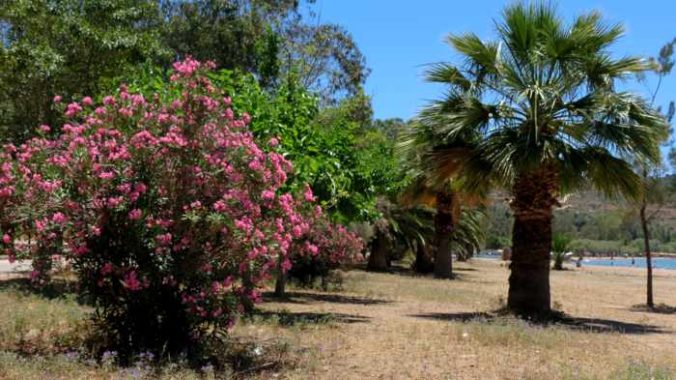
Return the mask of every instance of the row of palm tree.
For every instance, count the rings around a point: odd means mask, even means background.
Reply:
[[[479,249],[480,245],[484,238],[483,221],[486,215],[483,209],[471,208],[452,210],[452,218],[460,221],[450,229],[444,235],[448,242],[445,246],[446,257],[440,259],[436,242],[439,234],[437,219],[438,211],[434,208],[435,204],[421,197],[415,198],[415,202],[406,195],[403,199],[391,200],[384,198],[379,199],[377,207],[381,216],[373,225],[374,235],[370,245],[370,254],[368,258],[367,269],[373,271],[386,271],[390,269],[392,259],[398,252],[405,251],[414,253],[415,257],[412,267],[417,273],[444,272],[443,278],[452,278],[451,252],[457,253],[459,259],[468,258]]]
[[[442,63],[433,65],[428,74],[428,80],[445,85],[445,97],[431,104],[420,113],[413,131],[400,145],[412,156],[421,175],[423,187],[433,192],[436,211],[434,219],[435,276],[451,277],[450,249],[452,232],[458,225],[463,199],[468,199],[467,194],[482,195],[490,188],[504,188],[511,196],[510,206],[514,215],[511,270],[509,281],[508,307],[517,314],[530,317],[546,316],[551,312],[549,272],[552,246],[552,217],[561,196],[582,187],[591,186],[608,195],[639,199],[642,195],[641,177],[633,171],[632,162],[659,163],[659,144],[668,128],[666,120],[642,98],[621,90],[620,82],[652,69],[649,61],[630,56],[617,58],[608,50],[623,33],[622,25],[605,25],[597,12],[578,16],[571,24],[564,23],[551,5],[539,4],[516,4],[505,9],[502,20],[496,23],[497,40],[485,41],[471,33],[450,36],[447,41],[461,57],[460,64]]]

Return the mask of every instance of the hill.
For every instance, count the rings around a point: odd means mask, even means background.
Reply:
[[[562,206],[555,211],[554,232],[569,235],[574,239],[570,249],[601,253],[638,254],[643,252],[643,235],[638,216],[638,207],[625,199],[613,199],[591,190],[584,190],[562,197]],[[676,252],[676,237],[673,233],[676,229],[676,175],[669,175],[659,179],[656,188],[663,194],[661,203],[648,206],[648,213],[650,220],[652,249],[657,252]],[[491,194],[491,202],[488,208],[487,237],[486,248],[498,248],[508,245],[511,234],[511,212],[508,206],[508,195],[504,191]]]

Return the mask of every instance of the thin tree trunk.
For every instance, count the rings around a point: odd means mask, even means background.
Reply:
[[[514,224],[512,242],[512,261],[510,266],[511,272],[509,279],[508,307],[517,314],[528,317],[543,317],[551,312],[550,285],[549,280],[552,233],[553,205],[558,204],[555,197],[558,181],[557,172],[548,167],[544,167],[539,170],[517,178],[513,188],[514,199],[511,206],[514,212]]]
[[[249,296],[253,291],[253,284],[251,278],[251,274],[250,270],[246,270],[242,275],[243,276],[242,281],[243,286],[245,290],[245,294],[242,295],[242,303],[244,310],[244,314],[248,316],[253,315],[254,309],[254,302]]]
[[[640,220],[643,231],[644,243],[644,247],[646,260],[647,274],[647,296],[646,303],[649,308],[654,308],[653,291],[653,278],[652,261],[650,245],[650,235],[648,223],[646,216],[646,204],[645,199],[641,206],[640,211]]]
[[[387,258],[388,254],[388,250],[387,237],[381,232],[377,231],[371,246],[371,252],[368,259],[367,270],[372,271],[386,271],[388,268],[388,262]]]
[[[436,252],[434,268],[434,274],[436,278],[449,279],[453,278],[452,265],[452,254],[450,250],[450,242],[451,234],[454,228],[453,205],[454,194],[451,192],[437,192],[436,197],[436,205],[437,211],[435,217],[435,238]]]
[[[283,269],[283,256],[279,255],[277,266],[277,276],[275,286],[275,291],[274,293],[275,297],[281,298],[285,296],[286,274]]]

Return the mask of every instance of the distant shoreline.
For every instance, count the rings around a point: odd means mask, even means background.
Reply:
[[[582,258],[592,260],[597,259],[601,260],[618,259],[629,259],[633,258],[638,259],[645,259],[645,254],[635,255],[627,255],[621,254],[623,255],[616,255],[612,256],[608,255],[584,255]],[[676,253],[652,253],[651,258],[665,258],[676,259]],[[572,257],[573,260],[577,259],[578,255],[577,254]]]

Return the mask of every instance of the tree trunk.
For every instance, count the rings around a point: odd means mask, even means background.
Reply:
[[[544,166],[537,170],[518,177],[515,182],[513,189],[514,198],[511,205],[514,215],[514,224],[512,242],[511,273],[509,279],[508,307],[518,315],[529,317],[543,317],[551,312],[550,285],[549,280],[552,233],[553,206],[558,204],[556,197],[558,186],[558,176],[556,171],[548,166]]]
[[[652,261],[650,245],[650,235],[648,223],[646,216],[646,204],[645,199],[641,206],[640,211],[640,220],[643,231],[644,243],[644,247],[646,260],[647,274],[647,296],[646,303],[649,308],[654,308],[653,291],[653,276]]]
[[[554,262],[554,270],[563,270],[563,267],[564,253],[557,253],[559,252],[555,253]]]
[[[372,271],[386,271],[388,268],[388,262],[387,258],[388,254],[388,249],[387,238],[381,231],[377,231],[373,241],[371,245],[371,252],[368,259],[367,270]]]
[[[283,269],[283,256],[279,255],[277,266],[277,276],[275,286],[275,291],[274,293],[275,297],[281,298],[285,296],[286,274]]]
[[[434,274],[436,278],[449,279],[453,278],[452,265],[452,254],[450,250],[450,242],[451,234],[454,228],[455,224],[453,213],[453,202],[454,194],[451,192],[436,192],[436,207],[437,211],[435,217],[435,238],[436,252],[434,270]]]
[[[414,263],[413,268],[417,273],[425,274],[430,273],[434,270],[434,264],[428,251],[428,246],[425,244],[419,244],[415,250],[416,258]]]
[[[253,292],[254,288],[251,278],[251,274],[250,270],[246,270],[242,275],[243,276],[242,281],[243,286],[245,290],[245,294],[243,294],[241,300],[242,300],[242,304],[244,311],[244,315],[249,316],[253,315],[254,309],[254,304],[253,300],[248,296]]]

